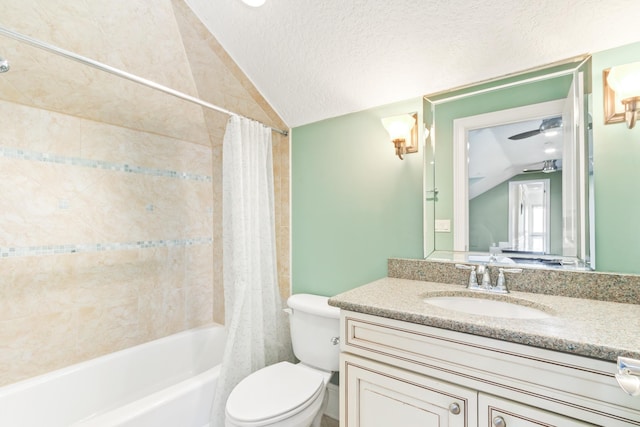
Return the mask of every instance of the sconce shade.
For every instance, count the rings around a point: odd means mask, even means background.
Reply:
[[[389,134],[394,145],[396,155],[402,160],[405,153],[414,153],[418,151],[417,141],[418,137],[417,126],[417,113],[411,114],[403,114],[380,119],[383,125]]]
[[[381,119],[383,125],[386,129],[390,136],[392,140],[403,139],[409,139],[411,130],[416,123],[415,116],[408,114],[402,114],[404,115],[399,115],[385,118]]]
[[[615,99],[619,100],[624,106],[624,119],[629,129],[635,126],[637,119],[637,115],[640,105],[640,62],[637,62],[614,67],[609,70],[606,82],[610,89],[615,92]]]
[[[616,93],[616,99],[623,100],[631,98],[640,97],[640,62],[636,62],[634,63],[613,67],[612,67],[608,75],[607,80],[608,84]]]

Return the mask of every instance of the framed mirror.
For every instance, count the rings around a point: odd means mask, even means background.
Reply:
[[[425,120],[431,131],[425,152],[425,257],[436,258],[449,251],[466,260],[471,256],[478,260],[499,259],[509,263],[515,262],[552,267],[590,269],[595,266],[592,189],[590,96],[591,90],[590,57],[582,57],[526,73],[449,92],[425,97]]]

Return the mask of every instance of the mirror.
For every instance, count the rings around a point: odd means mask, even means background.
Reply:
[[[590,269],[595,267],[592,222],[592,190],[590,100],[590,57],[585,57],[527,73],[446,93],[425,97],[425,119],[432,132],[426,148],[425,181],[425,257],[434,258],[451,251],[459,256],[489,254],[504,261],[553,267]]]

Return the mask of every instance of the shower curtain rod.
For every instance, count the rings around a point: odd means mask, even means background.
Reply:
[[[121,70],[61,48],[32,38],[4,27],[0,25],[0,34],[6,36],[15,40],[24,42],[30,45],[59,55],[75,61],[143,85],[160,91],[176,97],[228,115],[246,118],[251,120],[255,120],[202,100],[200,99],[155,82]],[[288,131],[265,125],[274,131],[288,137]]]

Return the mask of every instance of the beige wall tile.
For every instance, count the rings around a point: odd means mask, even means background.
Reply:
[[[224,319],[224,293],[222,287],[222,228],[221,184],[222,140],[228,117],[133,84],[3,38],[3,54],[12,61],[12,71],[0,79],[0,128],[4,129],[0,149],[0,194],[0,250],[11,248],[25,252],[0,259],[0,385],[6,384],[180,331]],[[29,0],[0,5],[0,15],[9,27],[228,108],[281,128],[286,126],[181,0],[161,0],[152,4],[144,0],[118,0],[102,5],[92,2],[71,3],[60,0]],[[288,138],[274,134],[274,160],[279,284],[283,298],[289,294],[288,163]],[[160,176],[155,172],[175,172],[178,176]]]
[[[74,313],[70,311],[4,321],[0,321],[0,384],[6,384],[75,363],[81,360],[76,353],[76,331],[77,319]]]

